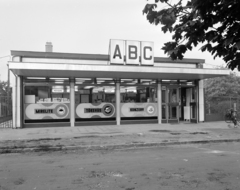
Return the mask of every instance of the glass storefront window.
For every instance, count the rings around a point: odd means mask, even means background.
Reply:
[[[191,119],[196,119],[196,105],[191,105]]]
[[[87,103],[100,103],[104,102],[115,103],[115,87],[113,86],[75,86],[75,102],[76,104]]]
[[[166,105],[162,105],[162,119],[166,119]]]
[[[116,120],[116,96],[115,91],[116,79],[110,78],[75,78],[75,121],[93,121]],[[70,116],[70,90],[69,79],[65,78],[47,78],[45,79],[38,79],[34,80],[30,79],[24,80],[24,97],[25,109],[29,109],[28,105],[35,104],[31,109],[35,119],[40,117],[40,113],[46,114],[41,119],[49,120],[50,119],[55,120],[64,118],[69,120]],[[156,119],[158,115],[157,92],[157,84],[155,80],[145,79],[120,79],[120,112],[121,120]],[[168,120],[171,119],[176,119],[180,116],[183,109],[177,106],[190,106],[189,104],[196,98],[196,89],[191,85],[187,87],[185,85],[186,91],[185,95],[182,101],[182,91],[179,92],[179,87],[175,80],[175,84],[163,84],[161,91],[162,113],[162,119]],[[61,108],[57,113],[55,108],[46,108],[51,104],[58,106],[66,103],[67,107],[65,110]],[[196,111],[193,106],[191,112],[192,119],[196,117]],[[65,111],[69,112],[67,116],[61,117],[59,116]],[[30,115],[25,115],[27,119],[32,119]],[[186,99],[185,104],[183,105],[184,99]],[[55,111],[58,116],[55,116]]]
[[[63,122],[70,122],[70,99],[69,92],[70,94],[69,79],[67,78],[56,78],[34,77],[25,77],[23,80],[24,86],[23,91],[24,113],[24,119],[25,123],[40,123]]]
[[[70,102],[69,97],[69,91],[68,93],[69,86],[61,86],[57,85],[59,86],[25,86],[25,92],[24,103],[55,103],[59,102],[68,103]]]
[[[24,89],[24,119],[25,123],[40,123],[63,122],[69,122],[70,120],[70,113],[69,86],[59,85],[48,86],[44,86],[37,84],[35,86],[31,84],[30,86],[26,85]]]
[[[177,101],[177,89],[173,88],[175,89],[169,89],[169,102],[172,103],[176,103]]]
[[[76,116],[76,120],[77,122],[88,121],[104,121],[115,120],[116,116],[115,95],[115,86],[101,86],[97,85],[95,86],[75,86],[75,96]]]
[[[166,90],[162,90],[162,103],[166,103]]]
[[[177,106],[169,106],[169,119],[177,119]]]
[[[158,111],[157,104],[157,91],[156,87],[152,86],[145,86],[141,85],[137,86],[132,85],[134,86],[121,86],[121,110],[121,119],[122,121],[133,120],[142,120],[147,119],[145,120],[153,119],[157,119],[157,109]]]
[[[157,92],[155,87],[130,86],[121,86],[121,102],[124,103],[133,102],[137,103],[152,102],[157,102]]]
[[[193,102],[195,102],[196,88],[193,87],[192,89],[192,93],[191,100]]]
[[[120,89],[120,95],[121,103],[125,103],[138,102],[145,102],[146,98],[144,91],[144,89],[139,89],[135,86],[121,86]]]
[[[92,91],[92,102],[95,103],[107,102],[111,103],[115,103],[116,99],[115,101],[115,87],[113,86],[97,86],[99,87],[94,87]]]

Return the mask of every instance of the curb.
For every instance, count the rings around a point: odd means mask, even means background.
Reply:
[[[170,142],[150,143],[140,143],[124,144],[110,145],[106,145],[98,146],[100,145],[82,146],[65,146],[61,145],[53,146],[46,145],[29,147],[15,147],[17,146],[9,147],[1,147],[0,150],[0,154],[18,153],[37,152],[61,151],[74,150],[93,150],[91,151],[98,150],[119,150],[123,149],[144,148],[148,148],[161,146],[174,145],[196,144],[216,143],[231,142],[240,142],[240,139],[220,139],[216,140],[208,140],[188,141],[180,141]]]

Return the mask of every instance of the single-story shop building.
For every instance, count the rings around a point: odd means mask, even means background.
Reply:
[[[32,127],[68,126],[105,125],[109,124],[114,125],[145,123],[178,123],[182,121],[197,122],[204,122],[204,98],[203,79],[229,75],[230,71],[225,69],[209,69],[203,68],[204,59],[186,59],[174,61],[168,58],[154,57],[154,47],[153,42],[148,42],[117,40],[110,40],[109,53],[105,55],[96,54],[68,53],[57,53],[52,51],[52,44],[47,42],[45,52],[23,51],[11,51],[12,60],[8,62],[9,69],[15,76],[15,86],[13,89],[13,128]]]

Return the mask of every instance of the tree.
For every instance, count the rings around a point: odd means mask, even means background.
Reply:
[[[175,0],[176,3],[169,3],[173,0],[155,0],[155,3],[151,4],[147,4],[143,10],[143,14],[146,14],[147,20],[152,24],[158,25],[161,24],[163,28],[161,28],[164,33],[168,32],[172,33],[172,41],[165,43],[162,48],[173,60],[178,59],[182,59],[186,51],[192,50],[193,46],[202,45],[201,50],[204,51],[209,51],[215,58],[218,56],[223,58],[227,65],[232,70],[236,68],[240,71],[240,16],[239,12],[240,8],[240,0],[191,0],[187,1],[179,0]],[[164,5],[162,9],[158,10],[156,5],[160,3]]]
[[[229,76],[212,78],[204,80],[205,95],[206,105],[206,113],[218,113],[224,116],[225,113],[227,109],[232,108],[233,108],[233,103],[237,103],[237,110],[239,110],[240,108],[240,77],[238,77],[235,73],[231,73]]]
[[[7,96],[8,84],[6,81],[0,81],[0,96]]]
[[[206,94],[206,98],[209,99],[213,98],[214,97],[240,97],[240,77],[239,77],[234,73],[230,73],[230,75],[223,77],[219,77],[207,79],[204,82],[204,86]]]

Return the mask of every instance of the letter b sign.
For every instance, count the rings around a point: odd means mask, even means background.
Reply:
[[[126,41],[126,64],[130,64],[139,65],[140,63],[140,42],[136,41]]]

